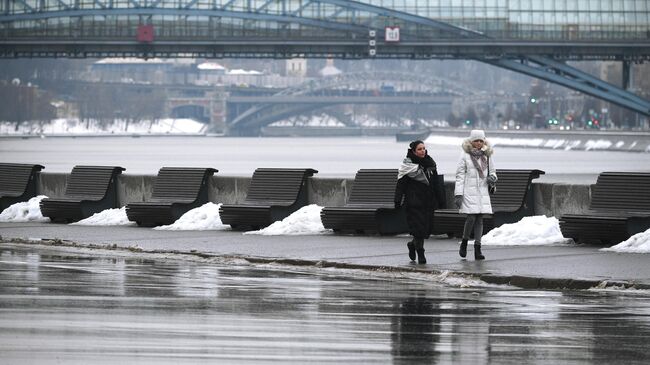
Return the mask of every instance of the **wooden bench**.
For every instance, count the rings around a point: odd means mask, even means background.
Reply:
[[[45,166],[34,164],[0,163],[0,212],[12,205],[16,203],[26,201],[37,195],[37,178],[38,174]]]
[[[632,172],[603,172],[598,177],[597,181],[592,190],[589,210],[582,214],[565,214],[560,219],[560,228],[564,237],[571,238],[577,242],[584,240],[598,240],[606,244],[622,242],[637,233],[642,232],[650,228],[650,173]]]
[[[356,233],[375,232],[381,234],[396,234],[409,232],[404,209],[394,209],[394,199],[398,173],[397,169],[359,169],[355,176],[347,203],[343,206],[337,207],[324,207],[321,212],[321,220],[325,228],[332,229],[336,232],[350,231]]]
[[[117,190],[117,176],[126,169],[118,166],[75,166],[68,178],[64,196],[59,198],[48,198],[41,200],[40,205],[41,213],[53,221],[71,222],[87,218],[96,213],[104,210],[118,207]]]
[[[245,229],[259,229],[267,226],[276,221],[281,220],[300,208],[308,204],[307,185],[307,178],[318,172],[314,169],[268,168],[257,168],[253,174],[246,198],[242,204],[225,204],[220,207],[220,216],[222,223],[228,224],[234,229],[240,230]]]
[[[484,233],[505,223],[514,223],[526,216],[534,215],[534,195],[532,191],[532,180],[540,177],[545,172],[537,169],[530,170],[497,169],[498,180],[496,193],[491,198],[493,214],[485,216],[484,223]],[[462,237],[466,215],[458,213],[458,209],[441,209],[434,212],[434,226],[433,230],[435,234],[446,234],[450,237]]]
[[[126,213],[129,220],[134,221],[140,226],[152,226],[165,225],[173,223],[189,210],[200,206],[208,202],[208,181],[218,170],[211,168],[162,167],[159,171],[154,184],[152,195],[150,200],[143,202],[137,202],[129,203],[126,207]]]

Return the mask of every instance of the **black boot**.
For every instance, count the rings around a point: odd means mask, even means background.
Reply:
[[[485,258],[482,253],[481,250],[481,243],[479,242],[475,242],[474,247],[474,252],[475,260],[484,260]]]
[[[417,252],[418,259],[418,263],[421,264],[426,264],[426,259],[424,253],[424,238],[418,237],[414,237],[413,242]]]
[[[467,249],[468,241],[467,239],[462,239],[460,247],[459,252],[460,257],[465,258],[467,253]]]
[[[408,254],[411,261],[415,261],[416,259],[416,251],[415,244],[412,242],[414,241],[411,241],[407,243],[408,250]]]
[[[422,249],[417,249],[418,263],[419,264],[426,264],[426,258],[424,254],[424,250],[425,251],[422,247]]]

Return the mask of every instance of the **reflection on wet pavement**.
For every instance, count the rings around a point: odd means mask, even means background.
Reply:
[[[3,364],[40,363],[90,364],[109,363],[306,363],[395,363],[530,364],[649,363],[645,347],[650,334],[650,302],[648,293],[573,291],[528,291],[502,287],[464,289],[446,287],[432,283],[405,279],[391,279],[322,270],[317,273],[292,270],[137,257],[96,255],[87,252],[59,251],[48,248],[1,244],[0,249],[0,352]]]

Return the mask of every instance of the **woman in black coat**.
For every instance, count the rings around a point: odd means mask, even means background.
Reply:
[[[423,244],[425,239],[429,237],[432,231],[434,210],[438,207],[443,198],[441,194],[442,189],[439,185],[436,163],[428,154],[424,143],[419,140],[409,143],[409,150],[398,171],[398,180],[395,193],[395,209],[400,208],[403,204],[406,209],[407,222],[409,227],[409,233],[414,237],[407,245],[409,252],[409,258],[414,261],[417,253],[418,263],[422,264],[426,263]]]

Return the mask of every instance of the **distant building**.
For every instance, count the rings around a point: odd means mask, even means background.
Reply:
[[[307,69],[307,59],[303,58],[293,58],[295,59],[290,59],[286,61],[286,76],[294,76],[305,77]]]
[[[196,66],[197,72],[197,79],[196,83],[200,85],[220,85],[224,83],[223,78],[227,71],[225,67],[218,63],[214,62],[205,62],[199,64]]]
[[[91,66],[92,76],[96,81],[105,82],[130,83],[149,82],[156,79],[161,73],[165,73],[173,66],[161,59],[156,58],[146,60],[138,58],[105,58],[96,62]]]

